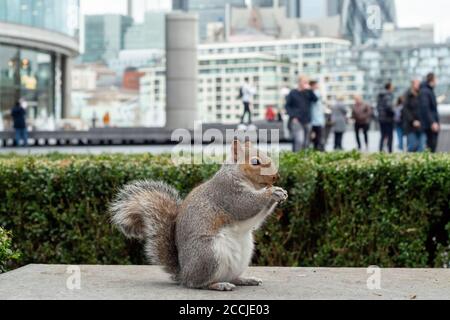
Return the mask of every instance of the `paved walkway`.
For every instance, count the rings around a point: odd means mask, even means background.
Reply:
[[[241,287],[232,292],[216,292],[185,289],[171,282],[166,274],[161,271],[159,267],[151,266],[87,266],[73,267],[53,265],[30,265],[0,276],[0,300],[5,299],[178,299],[201,300],[206,299],[233,300],[237,299],[248,300],[269,300],[286,299],[290,300],[305,299],[360,299],[369,300],[392,299],[441,299],[450,300],[450,269],[380,269],[380,289],[370,290],[367,285],[377,286],[376,274],[368,274],[366,269],[280,268],[249,268],[248,275],[263,279],[264,283],[259,287]],[[78,282],[81,288],[76,290]]]

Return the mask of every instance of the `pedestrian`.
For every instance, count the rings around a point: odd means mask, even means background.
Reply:
[[[96,112],[94,111],[92,115],[91,121],[92,125],[92,129],[93,127],[95,130],[96,126],[97,121],[98,121]]]
[[[109,128],[111,123],[111,120],[109,112],[106,112],[104,115],[103,119],[103,123],[105,128]]]
[[[380,142],[379,151],[383,153],[386,142],[389,153],[393,153],[393,145],[394,123],[394,118],[395,114],[394,109],[394,87],[391,83],[387,83],[383,92],[379,94],[378,99],[377,107],[379,123],[380,123],[381,138]]]
[[[266,121],[269,122],[274,122],[275,120],[276,114],[274,108],[271,106],[267,106],[265,116]]]
[[[289,117],[288,127],[294,140],[293,147],[293,151],[296,152],[308,148],[310,143],[311,121],[311,109],[312,103],[317,102],[318,98],[310,88],[308,77],[301,76],[298,81],[298,88],[291,91],[287,97],[286,106],[286,110]]]
[[[362,131],[364,136],[365,147],[368,152],[369,148],[369,141],[368,134],[373,113],[372,107],[367,104],[363,101],[362,97],[358,96],[354,96],[355,103],[352,112],[352,117],[355,122],[354,130],[355,128],[356,139],[358,147],[358,151],[362,149],[362,144],[360,138],[360,131]]]
[[[435,153],[437,149],[438,139],[440,128],[440,122],[439,115],[437,107],[437,99],[434,90],[437,84],[437,80],[436,76],[432,73],[427,75],[426,80],[422,84],[420,88],[420,105],[422,125],[424,131],[426,135],[426,143],[427,147],[431,152]]]
[[[319,151],[324,151],[324,128],[326,123],[324,105],[323,106],[319,85],[317,81],[311,81],[310,86],[316,96],[318,100],[312,103],[311,110],[311,116],[312,134],[311,139],[314,146],[314,150]]]
[[[17,146],[21,146],[22,142],[24,146],[28,146],[28,134],[26,120],[26,116],[27,114],[26,109],[24,106],[24,100],[18,100],[15,104],[11,111],[11,115],[13,120],[13,126],[15,130],[15,142]]]
[[[243,114],[241,118],[241,124],[244,124],[244,120],[246,115],[248,115],[248,124],[252,124],[252,118],[251,105],[253,98],[253,97],[256,93],[256,89],[250,85],[249,81],[249,77],[244,79],[244,84],[240,89],[240,93],[239,97],[242,101],[243,102],[244,110]]]
[[[325,109],[325,119],[324,137],[323,142],[324,140],[324,146],[326,146],[333,129],[332,112],[332,108],[328,106],[326,106]]]
[[[398,144],[398,149],[403,152],[404,150],[404,136],[403,121],[402,117],[403,111],[404,102],[404,98],[405,97],[401,96],[397,99],[397,102],[394,111],[394,118],[395,130],[397,134]]]
[[[342,143],[344,134],[347,128],[347,109],[344,103],[344,99],[341,97],[339,97],[337,102],[333,108],[332,114],[332,118],[334,135],[334,150],[343,150]]]
[[[403,127],[404,133],[407,138],[407,148],[408,152],[423,152],[425,148],[425,143],[426,137],[422,127],[421,117],[420,102],[419,94],[420,88],[420,80],[413,80],[410,89],[406,92],[403,110]]]

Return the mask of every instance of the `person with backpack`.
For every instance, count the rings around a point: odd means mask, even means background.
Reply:
[[[354,96],[355,103],[352,112],[352,117],[355,122],[354,130],[355,128],[356,139],[358,147],[358,151],[362,149],[362,144],[360,138],[360,131],[363,131],[364,139],[366,150],[369,150],[369,144],[368,133],[370,126],[370,124],[373,113],[372,107],[365,103],[360,96]]]
[[[392,83],[387,83],[383,92],[379,94],[378,99],[377,107],[379,124],[380,124],[381,137],[379,149],[380,153],[384,151],[384,147],[386,142],[389,153],[393,152],[394,121],[395,112],[394,111],[394,87]]]
[[[252,124],[252,118],[251,105],[253,98],[253,97],[256,93],[256,89],[251,86],[249,82],[249,78],[245,78],[244,83],[244,85],[240,88],[239,99],[241,99],[243,103],[244,108],[244,112],[241,118],[241,124],[244,124],[244,120],[246,115],[248,115],[248,124]]]

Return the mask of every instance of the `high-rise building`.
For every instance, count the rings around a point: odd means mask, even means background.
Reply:
[[[70,115],[71,69],[72,61],[79,53],[78,37],[79,33],[79,0],[46,0],[44,6],[43,1],[24,0],[20,1],[12,1],[0,0],[0,122],[5,121],[4,127],[9,129],[10,123],[9,111],[19,98],[26,99],[28,106],[28,120],[30,124],[42,129],[51,129],[51,119],[56,120]]]
[[[85,30],[87,30],[85,37],[85,51],[82,58],[83,62],[106,62],[111,59],[117,58],[119,52],[125,48],[125,36],[126,32],[133,23],[133,19],[131,17],[117,14],[108,14],[104,15],[89,15],[85,17]]]
[[[326,17],[328,14],[327,3],[328,5],[327,0],[303,0],[299,2],[300,4],[300,18],[311,19],[316,19]]]
[[[125,50],[152,49],[163,49],[165,46],[165,12],[155,12],[149,11],[145,13],[145,14],[143,23],[135,24],[129,28],[127,30],[125,34]]]
[[[251,5],[255,7],[271,7],[276,6],[277,1],[275,0],[252,0]]]
[[[173,10],[179,10],[189,12],[193,12],[198,13],[199,17],[199,28],[200,38],[203,40],[207,38],[207,30],[208,24],[215,22],[221,22],[225,23],[226,15],[226,6],[228,5],[238,7],[246,7],[246,0],[173,0]]]
[[[344,0],[327,0],[327,12],[328,16],[331,16],[340,15],[342,11]]]
[[[298,18],[308,20],[320,19],[340,15],[341,17],[341,32],[343,36],[356,44],[360,44],[365,43],[371,39],[378,39],[382,34],[384,24],[389,23],[396,25],[397,20],[396,15],[395,0],[280,0],[279,5],[287,7],[287,16],[291,18]]]
[[[290,18],[299,18],[301,15],[300,10],[301,4],[301,0],[281,0],[280,3],[280,5],[286,7],[287,16]]]
[[[280,0],[279,3],[280,6],[286,7],[288,17],[293,18],[315,19],[322,18],[329,16],[335,15],[334,12],[337,11],[338,4],[340,0]],[[339,15],[339,12],[335,13]]]
[[[397,24],[397,19],[395,1],[393,0],[343,0],[341,11],[342,21],[342,31],[343,35],[355,44],[362,44],[367,42],[371,39],[378,39],[382,35],[383,27],[386,23]]]
[[[427,45],[434,44],[435,35],[434,34],[434,25],[431,24],[427,25],[422,25],[418,27],[400,28],[396,28],[392,25],[386,24],[383,29],[383,33],[381,37],[377,42],[378,46],[389,46],[393,47],[404,46],[414,46]]]

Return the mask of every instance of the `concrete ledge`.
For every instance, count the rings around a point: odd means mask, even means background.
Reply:
[[[429,299],[450,300],[450,270],[444,269],[381,269],[381,290],[368,290],[366,280],[370,277],[365,269],[279,268],[249,268],[248,275],[263,279],[264,283],[261,287],[240,287],[235,291],[226,293],[185,289],[171,282],[168,277],[158,266],[80,266],[81,290],[71,290],[67,288],[67,280],[73,273],[68,272],[68,266],[30,265],[0,276],[0,300],[21,299],[48,299],[52,300],[67,299],[71,300],[82,299],[114,299],[165,300],[169,299],[190,300],[277,300],[322,299],[329,300],[354,299],[371,300],[394,299]]]

